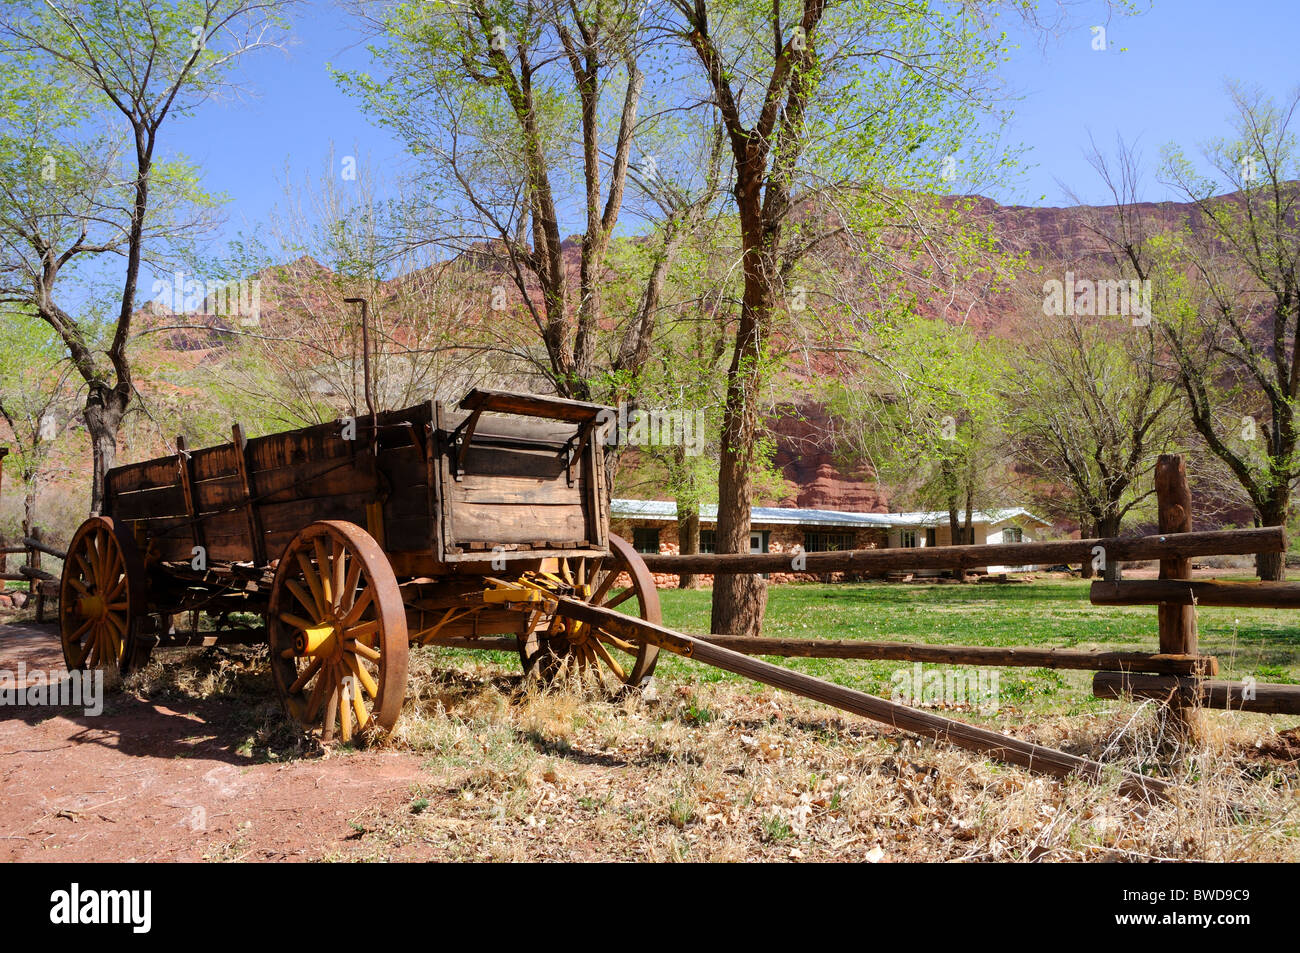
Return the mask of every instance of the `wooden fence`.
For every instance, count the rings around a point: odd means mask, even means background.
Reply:
[[[1286,539],[1283,527],[1192,532],[1191,498],[1182,457],[1162,454],[1154,473],[1160,534],[1147,537],[809,553],[645,555],[650,570],[663,573],[750,573],[783,571],[884,573],[924,570],[966,570],[995,565],[1021,565],[1159,560],[1158,580],[1095,581],[1089,593],[1093,605],[1154,605],[1157,609],[1159,651],[1091,651],[1063,648],[932,645],[899,642],[796,640],[724,635],[707,636],[709,643],[748,655],[893,660],[950,664],[1084,669],[1094,671],[1093,694],[1102,698],[1135,697],[1162,699],[1187,731],[1194,731],[1192,710],[1201,707],[1300,715],[1300,686],[1215,680],[1219,667],[1216,657],[1199,654],[1196,605],[1300,609],[1300,583],[1252,583],[1190,579],[1192,557],[1285,552]]]
[[[62,560],[67,556],[64,552],[48,545],[43,541],[41,529],[34,527],[31,536],[23,537],[20,544],[9,544],[0,538],[0,595],[13,595],[15,591],[6,591],[6,582],[19,581],[28,582],[28,597],[34,601],[37,622],[44,622],[48,599],[58,600],[59,594],[59,577],[42,567],[42,556],[49,556]],[[23,560],[14,573],[8,570],[8,558],[15,555],[23,556]]]

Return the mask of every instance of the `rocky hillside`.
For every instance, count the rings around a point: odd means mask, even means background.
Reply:
[[[1026,305],[1046,278],[1063,278],[1067,269],[1080,279],[1116,276],[1117,266],[1095,230],[1110,214],[1107,209],[1092,207],[1043,208],[1002,205],[983,197],[975,199],[970,215],[989,226],[1002,249],[1029,261],[1018,289],[966,300],[957,312],[951,299],[936,295],[932,316],[965,321],[994,336],[1010,328],[1013,311]],[[812,401],[789,406],[770,424],[777,437],[777,463],[786,481],[786,491],[761,502],[795,506],[887,512],[891,503],[866,469],[853,469],[837,461],[824,436],[828,423],[825,409]],[[282,318],[277,304],[292,302],[296,308],[331,308],[323,298],[337,293],[328,268],[308,258],[261,271],[260,333],[277,334]],[[201,329],[165,331],[166,347],[190,353],[190,359],[219,362],[223,339],[236,326],[230,314],[206,313],[184,315],[184,322]],[[480,254],[468,255],[453,266],[466,274],[470,287],[503,285],[513,300],[515,293],[489,249]],[[1184,223],[1189,207],[1168,202],[1143,204],[1138,210],[1157,229],[1174,229]],[[416,271],[387,283],[377,303],[409,293],[426,274]],[[149,308],[141,317],[141,325],[158,327],[175,317]],[[508,319],[480,307],[475,328]],[[578,244],[570,239],[564,246],[576,283]]]

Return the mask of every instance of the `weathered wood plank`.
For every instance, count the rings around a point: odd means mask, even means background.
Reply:
[[[125,519],[132,520],[182,515],[186,515],[186,505],[183,490],[173,482],[171,485],[114,494],[113,498],[112,515],[115,519]]]
[[[856,640],[802,640],[720,635],[702,637],[713,644],[746,654],[788,657],[894,660],[942,664],[1089,670],[1125,670],[1158,673],[1215,675],[1218,671],[1217,658],[1165,655],[1137,652],[1085,650],[1062,648],[1041,648],[944,645]]]
[[[475,442],[518,442],[525,445],[548,446],[557,449],[572,437],[576,431],[575,423],[484,413],[475,428]],[[463,423],[471,414],[444,403],[438,427],[444,438]]]
[[[294,533],[313,522],[330,519],[348,520],[364,526],[366,522],[365,505],[374,498],[370,493],[355,493],[274,504],[263,504],[259,506],[259,514],[264,530],[268,534],[288,529]]]
[[[118,467],[110,470],[106,477],[106,491],[115,494],[144,489],[151,489],[174,484],[177,478],[177,458],[173,455]]]
[[[193,483],[197,507],[200,514],[220,512],[237,512],[242,510],[243,498],[243,486],[236,472],[227,476]]]
[[[866,572],[906,571],[930,569],[969,569],[992,565],[1048,565],[1060,563],[1076,563],[1091,559],[1094,547],[1103,547],[1108,560],[1147,560],[1178,556],[1235,555],[1285,551],[1286,539],[1284,527],[1257,528],[1168,534],[1142,537],[888,549],[852,550],[802,554],[803,571],[811,573],[843,571]],[[794,553],[769,553],[765,554],[700,554],[690,555],[646,554],[644,558],[649,570],[656,572],[723,573],[790,572]]]
[[[394,449],[382,450],[378,456],[377,465],[380,472],[389,482],[395,495],[400,493],[406,488],[417,484],[422,488],[426,485],[427,477],[426,461],[422,450],[417,446],[407,446]]]
[[[472,411],[479,410],[574,422],[584,422],[592,420],[603,412],[612,412],[613,409],[600,405],[561,398],[519,394],[483,389],[475,389],[465,396],[458,405],[461,410]]]
[[[246,449],[252,472],[290,468],[318,461],[334,459],[352,454],[361,441],[351,441],[343,439],[341,426],[337,421],[311,427],[249,439]],[[358,438],[361,428],[358,424]]]
[[[566,542],[584,539],[586,534],[585,515],[582,506],[563,506],[501,505],[465,502],[453,504],[450,513],[454,537],[458,546],[477,541],[489,544],[512,543],[530,543],[540,540],[555,542]]]
[[[261,506],[315,498],[361,493],[367,493],[377,498],[378,488],[373,475],[360,459],[345,456],[276,470],[256,470],[249,473],[258,490],[257,505]]]
[[[1300,609],[1300,583],[1244,582],[1213,580],[1136,580],[1117,582],[1094,581],[1090,589],[1090,601],[1095,605],[1152,605],[1163,604]]]
[[[234,476],[236,472],[236,450],[231,444],[221,444],[211,447],[191,451],[190,463],[194,481],[198,482]]]
[[[562,474],[556,477],[506,474],[495,474],[489,475],[467,472],[461,480],[448,489],[450,499],[455,500],[512,502],[582,504],[582,485],[570,487]]]
[[[482,445],[476,442],[471,444],[465,457],[465,480],[472,474],[488,479],[504,476],[523,476],[548,480],[563,479],[566,468],[565,459],[551,449],[530,449],[518,447],[498,447]]]
[[[1100,698],[1144,698],[1174,702],[1183,707],[1198,706],[1205,708],[1239,710],[1275,714],[1300,714],[1300,685],[1295,685],[1186,678],[1172,675],[1155,675],[1120,672],[1099,672],[1093,678],[1093,694]]]

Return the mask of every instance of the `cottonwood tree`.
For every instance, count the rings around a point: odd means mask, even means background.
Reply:
[[[838,424],[837,447],[843,455],[869,463],[879,482],[894,489],[894,494],[920,507],[946,511],[952,543],[973,542],[973,511],[999,500],[1003,473],[1002,448],[1005,405],[1000,392],[1006,364],[997,341],[980,340],[970,329],[937,320],[916,318],[898,325],[877,329],[869,357],[858,376],[832,384],[828,404]]]
[[[40,490],[52,477],[49,464],[52,450],[72,415],[76,395],[69,385],[70,365],[64,360],[63,347],[46,324],[28,314],[10,313],[0,325],[0,419],[9,427],[14,451],[8,461],[11,469],[16,470],[22,488],[24,505],[22,527],[23,536],[31,535],[36,523],[36,507]]]
[[[46,0],[38,4],[8,0],[0,4],[0,69],[5,76],[0,138],[9,160],[0,167],[0,220],[4,234],[0,267],[0,303],[32,310],[58,334],[87,390],[83,412],[93,447],[92,514],[102,508],[104,475],[116,460],[118,430],[133,396],[134,382],[128,350],[142,264],[203,225],[211,200],[201,192],[193,169],[159,154],[160,136],[168,122],[191,113],[198,105],[231,88],[231,68],[247,53],[274,44],[288,0]],[[117,280],[110,335],[101,348],[75,283],[88,274],[106,283],[110,267]]]
[[[676,505],[679,553],[699,553],[702,505],[715,501],[717,478],[717,453],[728,344],[735,316],[734,278],[728,266],[729,258],[717,251],[733,243],[726,220],[713,216],[689,237],[664,290],[662,312],[657,318],[654,340],[644,342],[649,357],[641,363],[638,380],[625,387],[610,386],[609,391],[629,391],[638,395],[629,410],[668,415],[663,420],[684,425],[681,433],[670,433],[662,443],[636,446],[634,453],[620,453],[616,482],[622,492],[672,497]],[[635,238],[617,241],[611,263],[616,279],[607,290],[611,310],[640,309],[645,273],[655,267],[653,247]],[[697,576],[683,572],[678,579],[679,588],[694,588]]]
[[[678,138],[662,117],[643,118],[641,110],[647,99],[640,1],[628,0],[515,4],[470,0],[462,3],[353,4],[378,42],[370,48],[383,76],[358,73],[339,76],[344,86],[361,97],[376,120],[394,129],[423,170],[396,235],[410,247],[437,245],[500,277],[501,285],[483,289],[492,309],[508,319],[517,306],[523,311],[528,334],[514,321],[499,322],[498,346],[519,360],[532,363],[561,396],[592,400],[596,379],[631,381],[647,358],[663,282],[679,246],[713,195],[707,123]],[[633,190],[643,198],[640,211],[654,226],[646,240],[657,242],[657,258],[645,281],[640,305],[609,332],[603,294],[610,243]],[[574,284],[565,235],[566,217],[576,225],[577,280]],[[600,342],[606,334],[620,343],[607,358]],[[661,148],[668,137],[676,139],[673,149]]]
[[[1162,347],[1157,327],[1140,317],[1136,326],[1129,316],[1050,315],[1029,310],[1016,328],[1007,354],[1009,370],[1002,381],[1009,445],[1014,458],[1025,470],[1049,488],[1066,487],[1064,499],[1051,494],[1040,499],[1054,516],[1080,520],[1084,536],[1118,537],[1125,519],[1154,494],[1153,473],[1158,454],[1180,450],[1183,435],[1179,392],[1162,363]]]
[[[770,3],[751,0],[671,0],[662,28],[684,49],[683,75],[694,76],[700,99],[722,114],[734,165],[733,197],[741,238],[742,304],[729,366],[720,463],[717,536],[719,552],[740,553],[748,547],[756,449],[761,444],[763,385],[775,368],[770,349],[793,276],[805,258],[836,239],[853,240],[891,226],[910,227],[915,220],[908,207],[922,190],[941,190],[946,158],[971,152],[972,142],[961,142],[976,113],[994,99],[989,80],[1000,42],[978,18],[985,6],[970,4],[952,12],[919,4],[802,0]],[[712,631],[755,634],[761,622],[756,576],[720,576],[714,584]]]
[[[1255,525],[1285,525],[1289,513],[1293,487],[1300,473],[1296,411],[1300,388],[1300,351],[1295,330],[1300,322],[1300,188],[1300,156],[1293,127],[1300,91],[1291,94],[1280,105],[1258,90],[1230,84],[1233,134],[1208,141],[1197,164],[1179,146],[1166,149],[1160,176],[1182,194],[1191,207],[1184,227],[1171,235],[1154,229],[1137,196],[1139,157],[1122,143],[1115,161],[1094,153],[1094,164],[1113,197],[1113,218],[1103,234],[1139,279],[1152,281],[1155,319],[1167,351],[1171,377],[1182,390],[1189,419],[1204,444],[1232,473],[1252,505]],[[1261,580],[1284,578],[1283,554],[1260,554],[1255,562]]]

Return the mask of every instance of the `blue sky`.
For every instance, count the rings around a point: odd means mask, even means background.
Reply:
[[[1229,104],[1223,87],[1228,78],[1259,84],[1278,97],[1300,83],[1300,60],[1294,51],[1300,16],[1298,0],[1244,0],[1231,4],[1207,0],[1153,0],[1149,11],[1137,17],[1115,19],[1106,24],[1108,51],[1093,51],[1091,25],[1103,23],[1103,4],[1074,8],[1072,29],[1042,45],[1032,36],[1013,37],[1021,44],[1002,74],[1019,98],[1006,140],[1025,145],[1024,170],[1018,181],[983,191],[1008,204],[1069,205],[1058,179],[1087,200],[1105,200],[1094,174],[1083,158],[1090,131],[1102,147],[1112,147],[1117,133],[1137,142],[1151,164],[1164,143],[1175,140],[1189,147],[1224,131]],[[203,166],[207,187],[231,196],[225,237],[256,229],[270,207],[282,201],[286,166],[295,177],[320,174],[332,141],[338,156],[353,154],[384,164],[401,162],[401,149],[387,133],[368,122],[355,101],[338,90],[325,67],[365,68],[369,59],[342,10],[323,0],[308,0],[298,12],[288,53],[268,52],[247,60],[240,71],[253,95],[234,102],[210,104],[166,132],[165,149],[184,151]],[[1170,197],[1153,176],[1146,177],[1146,197],[1155,200]]]
[[[1105,201],[1096,176],[1081,154],[1088,146],[1089,130],[1103,150],[1113,147],[1117,133],[1138,144],[1148,165],[1156,163],[1161,146],[1174,140],[1192,152],[1204,140],[1227,133],[1230,104],[1223,85],[1230,79],[1258,85],[1279,99],[1300,84],[1300,61],[1294,42],[1300,22],[1300,3],[1295,0],[1153,0],[1147,14],[1115,19],[1106,26],[1109,51],[1096,53],[1091,47],[1092,33],[1086,20],[1042,50],[1024,41],[1003,75],[1020,93],[1010,138],[1027,146],[1025,185],[1018,195],[994,196],[1033,205],[1070,205],[1057,180],[1067,184],[1085,201]],[[1145,178],[1146,199],[1159,200],[1173,197],[1151,174]]]

